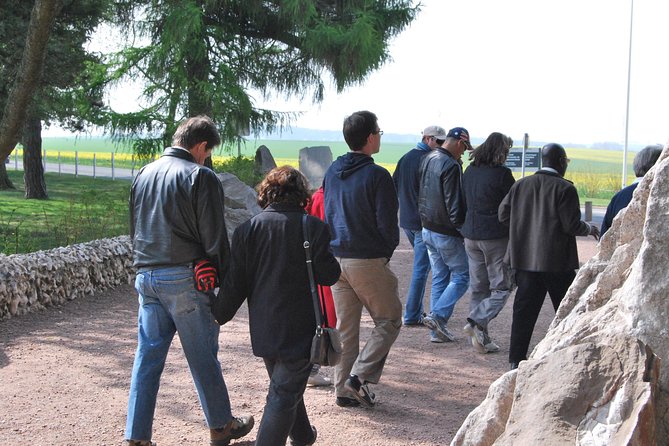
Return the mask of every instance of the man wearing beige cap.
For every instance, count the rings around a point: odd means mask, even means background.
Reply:
[[[405,326],[422,326],[423,301],[427,279],[430,269],[430,263],[426,246],[423,242],[421,233],[422,229],[418,207],[419,183],[419,166],[424,156],[437,147],[441,146],[446,138],[446,130],[439,126],[433,125],[425,128],[421,141],[411,150],[401,157],[394,171],[393,178],[398,194],[400,210],[400,226],[404,231],[414,251],[412,276],[406,300],[403,322]]]

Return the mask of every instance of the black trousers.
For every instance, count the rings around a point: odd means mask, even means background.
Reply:
[[[313,433],[304,403],[303,396],[312,367],[310,359],[284,360],[276,360],[263,358],[270,378],[269,390],[262,418],[256,439],[255,446],[285,446],[288,436],[298,444],[310,444],[313,440]]]
[[[575,271],[557,272],[539,272],[516,270],[515,274],[516,282],[518,286],[514,300],[512,325],[509,356],[509,362],[516,363],[526,359],[533,331],[547,292],[550,296],[554,308],[556,311],[575,277]]]

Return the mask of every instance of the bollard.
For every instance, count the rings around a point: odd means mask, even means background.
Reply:
[[[590,201],[586,201],[585,204],[585,218],[584,220],[588,222],[592,221],[592,202]]]

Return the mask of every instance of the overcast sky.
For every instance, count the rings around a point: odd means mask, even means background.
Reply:
[[[361,85],[338,95],[331,90],[320,107],[297,101],[274,101],[268,105],[281,110],[308,110],[293,126],[337,130],[345,116],[356,110],[369,109],[378,115],[381,128],[386,132],[419,134],[426,125],[437,124],[446,127],[465,126],[473,136],[484,137],[494,130],[507,133],[520,143],[524,132],[533,140],[586,143],[609,141],[624,143],[631,0],[423,0],[421,13],[411,27],[394,39],[391,48],[392,61],[373,74]],[[634,10],[629,131],[630,144],[665,143],[669,137],[669,13],[669,0],[635,0]]]
[[[624,142],[625,130],[631,0],[423,0],[421,11],[410,27],[392,41],[390,48],[392,60],[368,77],[365,82],[338,95],[332,90],[328,91],[322,104],[280,98],[256,104],[277,110],[305,112],[292,126],[313,129],[340,130],[343,118],[353,111],[367,109],[377,113],[381,128],[388,133],[419,134],[425,126],[437,124],[446,128],[465,126],[472,136],[483,138],[493,131],[507,133],[520,145],[524,133],[528,133],[531,141],[554,141],[563,143]],[[665,143],[669,138],[669,0],[634,0],[634,11],[629,126],[629,144]],[[110,97],[111,105],[121,111],[131,111],[139,90],[125,85]],[[107,35],[97,39],[108,46],[115,40]]]

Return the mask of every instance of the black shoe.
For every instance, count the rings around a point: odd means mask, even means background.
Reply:
[[[514,370],[518,368],[519,364],[519,362],[511,362],[510,365],[510,370]]]
[[[340,407],[359,407],[360,403],[355,399],[346,397],[337,397],[336,400],[336,404]]]
[[[355,375],[350,375],[349,379],[346,380],[345,384],[345,388],[353,393],[354,398],[358,401],[364,406],[369,408],[373,407],[376,403],[376,398],[374,393],[369,390],[368,385],[360,382],[359,378]]]
[[[316,442],[317,438],[317,431],[315,426],[311,425],[311,427],[313,434],[313,439],[308,443],[300,443],[295,441],[291,439],[291,446],[310,446],[314,444]]]
[[[235,417],[222,428],[214,429],[210,429],[210,446],[227,446],[231,440],[240,438],[248,434],[252,429],[254,425],[254,420],[253,416],[245,416],[241,417]]]

